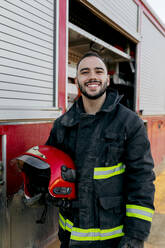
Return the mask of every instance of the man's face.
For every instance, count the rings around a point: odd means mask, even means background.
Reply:
[[[104,95],[109,84],[109,77],[107,74],[107,70],[105,65],[102,60],[101,61],[98,57],[92,56],[91,57],[87,57],[82,60],[78,66],[76,83],[80,90],[83,95],[89,99],[96,99]]]

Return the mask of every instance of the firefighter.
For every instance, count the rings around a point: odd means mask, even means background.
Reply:
[[[71,206],[65,209],[60,207],[59,220],[59,238],[61,242],[61,248],[82,248],[86,247],[91,248],[140,248],[144,247],[144,242],[149,234],[154,208],[153,204],[154,196],[154,186],[153,181],[155,177],[153,170],[153,161],[150,150],[150,146],[143,121],[132,111],[128,109],[120,103],[121,98],[116,91],[109,88],[110,80],[107,71],[106,65],[100,55],[94,52],[88,52],[79,61],[77,67],[77,76],[75,81],[77,86],[80,90],[82,95],[67,112],[55,121],[46,145],[54,146],[70,155],[75,163],[76,169],[76,181],[77,199],[72,202]]]

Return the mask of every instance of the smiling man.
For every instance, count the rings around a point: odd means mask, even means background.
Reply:
[[[109,85],[109,78],[105,64],[101,58],[101,57],[92,56],[88,56],[83,58],[79,61],[77,69],[77,77],[75,81],[76,81],[77,86],[80,90],[81,91],[84,105],[85,111],[90,114],[95,114],[101,107],[106,97],[106,90]]]
[[[46,145],[57,147],[70,155],[74,161],[76,166],[76,179],[77,199],[71,202],[68,208],[60,207],[59,222],[59,238],[61,242],[61,248],[82,248],[86,247],[91,248],[142,248],[150,230],[153,212],[154,188],[153,181],[155,177],[153,171],[153,162],[150,151],[150,147],[143,121],[135,113],[123,106],[120,102],[121,98],[116,91],[110,90],[110,81],[104,61],[97,53],[89,52],[82,57],[78,63],[77,70],[76,85],[81,90],[82,96],[74,104],[69,111],[56,120]]]
[[[109,78],[107,74],[107,70],[105,65],[102,60],[97,57],[91,56],[92,57],[87,57],[82,60],[79,64],[77,74],[76,84],[77,83],[79,88],[80,88],[81,93],[89,99],[97,99],[103,96],[102,99],[105,100],[106,90],[109,84]]]

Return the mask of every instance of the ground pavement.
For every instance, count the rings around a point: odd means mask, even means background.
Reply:
[[[159,166],[155,168],[156,176],[155,185],[156,189],[155,198],[155,213],[153,219],[151,231],[149,238],[145,245],[145,248],[165,248],[165,158],[164,160]]]

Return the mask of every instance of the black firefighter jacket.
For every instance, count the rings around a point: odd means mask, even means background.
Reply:
[[[83,247],[98,247],[105,248],[116,247],[122,236],[125,235],[143,240],[148,236],[151,224],[154,207],[153,205],[154,193],[154,188],[153,181],[155,177],[153,171],[153,162],[150,151],[150,146],[143,122],[136,114],[119,103],[121,98],[115,91],[108,91],[106,100],[99,112],[94,115],[90,115],[84,112],[83,106],[81,98],[74,104],[68,112],[56,120],[50,134],[47,144],[57,147],[70,155],[75,162],[77,175],[76,185],[77,187],[77,201],[69,211],[61,210],[59,214],[59,236],[63,245],[69,243],[69,247],[75,247],[79,248]]]

